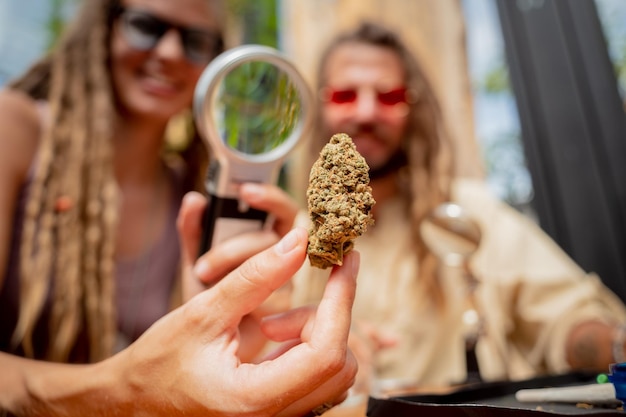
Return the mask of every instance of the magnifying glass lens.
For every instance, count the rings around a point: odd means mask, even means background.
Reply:
[[[205,184],[209,201],[205,212],[199,254],[205,253],[215,244],[238,234],[259,230],[272,224],[267,212],[249,207],[241,202],[239,196],[240,185],[246,182],[277,183],[281,167],[288,154],[303,137],[312,123],[312,95],[305,81],[295,67],[275,49],[259,45],[243,45],[222,53],[207,66],[199,80],[194,93],[194,118],[200,134],[209,148],[210,162]]]
[[[243,63],[237,66],[224,77],[224,81],[214,96],[215,124],[225,145],[234,150],[250,155],[264,154],[277,148],[289,138],[298,124],[301,111],[301,100],[296,86],[285,71],[268,62],[253,61]]]

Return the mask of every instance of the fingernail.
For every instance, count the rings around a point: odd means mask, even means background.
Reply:
[[[241,191],[245,194],[248,199],[256,200],[262,197],[265,191],[265,190],[261,185],[254,183],[246,183],[241,186]]]
[[[288,234],[283,237],[276,247],[277,248],[277,252],[281,254],[285,254],[289,252],[294,249],[297,245],[299,241],[298,233],[299,235],[299,229],[292,229]]]
[[[195,266],[194,265],[193,271],[195,275],[200,281],[204,281],[204,279],[203,278],[209,274],[211,268],[209,262],[205,260],[206,261],[198,261]]]

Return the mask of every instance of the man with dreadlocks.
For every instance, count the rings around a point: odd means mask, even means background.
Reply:
[[[315,158],[331,136],[341,132],[349,135],[370,168],[370,183],[376,204],[373,208],[375,224],[354,243],[362,258],[358,290],[353,312],[355,333],[353,351],[368,351],[359,357],[360,375],[371,369],[380,389],[388,382],[400,382],[408,387],[446,385],[467,381],[464,339],[465,286],[456,269],[445,266],[426,245],[420,233],[420,224],[437,206],[450,201],[457,203],[479,224],[482,234],[479,249],[471,259],[470,270],[480,283],[475,291],[482,310],[484,325],[475,351],[481,379],[486,380],[520,379],[547,373],[560,373],[576,367],[607,372],[609,363],[624,360],[626,309],[619,299],[594,275],[587,275],[530,220],[489,196],[484,185],[474,181],[453,178],[451,156],[440,111],[433,92],[417,63],[395,33],[377,24],[364,23],[353,31],[336,37],[321,58],[318,75],[320,101],[318,131],[310,155]],[[296,305],[317,301],[325,282],[322,271],[306,265],[293,282]]]
[[[19,415],[135,415],[210,414],[301,415],[326,401],[334,403],[343,396],[356,370],[346,344],[358,256],[336,271],[326,307],[317,313],[264,322],[262,330],[283,340],[301,337],[303,342],[286,358],[279,353],[262,367],[239,365],[253,356],[244,343],[259,331],[246,320],[252,311],[303,262],[306,249],[306,231],[294,231],[275,246],[228,275],[223,282],[168,315],[181,261],[176,221],[184,194],[203,182],[205,150],[196,137],[172,164],[165,151],[166,128],[171,118],[190,107],[196,82],[205,67],[223,48],[221,25],[224,21],[220,0],[87,0],[56,48],[0,94],[0,293],[0,408]],[[204,200],[192,193],[182,206],[179,224],[186,263],[182,276],[189,284],[196,281],[193,270]],[[281,225],[280,218],[294,218],[296,207],[272,190],[281,206],[274,231],[259,232],[250,253],[277,242],[292,227]],[[241,188],[241,197],[254,207],[260,188],[250,185]],[[223,276],[236,267],[213,259],[215,269]],[[98,362],[79,367],[41,362],[36,359],[75,363]],[[315,321],[315,334],[302,330],[307,322]],[[186,288],[187,300],[199,289]],[[294,324],[279,326],[282,319]]]

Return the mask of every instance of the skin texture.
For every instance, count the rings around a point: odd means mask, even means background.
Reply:
[[[4,271],[6,267],[10,240],[12,232],[13,216],[20,187],[24,180],[33,156],[36,151],[40,130],[37,111],[31,99],[20,93],[13,93],[0,91],[0,125],[5,127],[0,135],[0,145],[4,151],[0,153],[0,201],[0,267]],[[0,287],[3,283],[4,275],[0,275]]]
[[[132,345],[112,358],[96,364],[73,366],[32,361],[0,354],[0,364],[9,377],[0,381],[0,406],[18,415],[64,415],[137,415],[240,416],[298,416],[326,401],[337,402],[342,400],[356,373],[356,363],[346,346],[359,260],[356,252],[347,256],[344,266],[334,269],[324,298],[317,309],[303,308],[264,319],[262,329],[269,338],[286,344],[268,356],[269,360],[257,365],[241,363],[237,355],[238,346],[243,337],[238,328],[240,320],[289,279],[306,258],[307,231],[300,228],[289,233],[277,244],[253,257],[217,284],[160,320]],[[197,194],[189,194],[183,203],[178,223],[185,254],[185,275],[193,274],[193,258],[199,242],[196,226],[200,220],[205,201]]]

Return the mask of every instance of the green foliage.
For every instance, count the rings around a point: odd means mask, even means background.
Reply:
[[[265,45],[278,48],[278,35],[277,0],[225,0],[230,13],[242,19],[242,27],[244,31],[243,38],[243,43],[253,43]],[[52,48],[55,44],[60,36],[67,22],[68,15],[67,11],[68,7],[74,7],[83,0],[51,0],[51,13],[46,23],[46,27],[48,34],[48,49]]]
[[[59,37],[62,31],[64,26],[64,22],[62,19],[61,11],[64,0],[52,0],[51,5],[51,13],[49,18],[46,24],[48,35],[48,42],[47,49],[51,50]]]
[[[615,64],[616,72],[618,78],[625,91],[626,89],[626,41],[622,46],[622,52],[620,57],[616,60]]]
[[[230,13],[242,19],[243,39],[243,43],[253,43],[278,48],[278,35],[277,0],[227,0],[227,4]]]
[[[70,17],[67,11],[69,6],[73,8],[82,0],[50,0],[51,2],[50,8],[51,12],[46,23],[46,29],[48,34],[47,45],[48,50],[52,49],[58,40],[64,29],[68,19]]]
[[[487,73],[482,81],[482,90],[487,93],[493,93],[510,92],[511,90],[508,71],[505,65],[504,66],[504,61],[500,61],[499,64],[494,67]]]
[[[224,119],[224,125],[221,130],[227,145],[232,148],[250,155],[264,154],[277,148],[290,137],[296,126],[300,112],[300,103],[298,99],[298,93],[293,83],[289,82],[287,74],[279,70],[273,65],[263,62],[249,62],[240,65],[225,77],[224,85],[220,92],[219,101],[222,105],[220,109]]]

